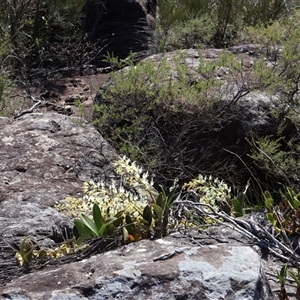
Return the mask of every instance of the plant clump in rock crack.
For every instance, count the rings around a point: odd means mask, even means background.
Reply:
[[[49,249],[41,247],[29,238],[25,238],[19,246],[13,243],[9,244],[16,252],[16,259],[19,265],[29,270],[38,264],[43,264],[53,259],[68,256],[79,258],[97,252],[101,252],[122,245],[153,237],[158,238],[163,237],[176,230],[189,227],[200,228],[204,225],[215,224],[215,220],[194,210],[184,208],[181,204],[183,200],[192,199],[196,194],[198,203],[210,207],[209,212],[222,211],[225,206],[230,210],[231,206],[231,189],[221,180],[200,175],[195,179],[180,188],[176,180],[171,188],[167,190],[162,187],[155,188],[153,180],[148,173],[124,156],[113,162],[114,167],[119,179],[109,185],[99,182],[90,181],[84,183],[83,188],[84,195],[80,198],[68,197],[62,202],[55,205],[56,209],[74,219],[73,236],[55,248]]]
[[[124,156],[113,163],[116,172],[120,179],[108,185],[104,183],[91,181],[84,183],[84,196],[80,198],[66,198],[64,203],[57,204],[56,208],[74,218],[74,236],[79,244],[88,238],[106,238],[107,242],[101,244],[104,248],[108,244],[116,246],[118,242],[124,244],[146,238],[166,236],[170,232],[184,226],[195,226],[215,223],[211,218],[201,217],[193,218],[193,213],[197,216],[196,212],[178,215],[178,206],[183,199],[188,199],[192,190],[200,198],[200,202],[211,207],[212,211],[222,211],[226,207],[230,214],[232,206],[230,187],[220,180],[200,175],[180,188],[176,180],[171,188],[167,190],[161,186],[157,188],[154,187],[153,178],[134,162]]]

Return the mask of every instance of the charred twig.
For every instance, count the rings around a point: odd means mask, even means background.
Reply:
[[[42,104],[42,100],[38,100],[37,103],[36,103],[29,109],[25,110],[18,114],[19,115],[14,116],[14,119],[16,119],[26,114],[32,113],[34,110]]]
[[[211,205],[203,203],[196,203],[192,201],[187,200],[179,202],[186,207],[189,207],[195,210],[202,215],[208,216],[217,222],[227,226],[235,230],[251,239],[254,243],[262,247],[267,249],[275,256],[279,258],[284,261],[288,262],[292,264],[296,267],[300,268],[300,259],[299,255],[295,253],[296,252],[280,241],[266,229],[262,225],[258,224],[253,225],[246,221],[232,217],[228,215],[224,212],[219,212],[215,211]],[[193,194],[197,195],[198,194],[192,191]],[[224,224],[224,220],[226,221]]]

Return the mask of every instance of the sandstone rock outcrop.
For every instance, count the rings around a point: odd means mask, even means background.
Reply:
[[[87,260],[67,265],[51,270],[43,270],[18,278],[17,282],[12,282],[5,287],[2,295],[6,299],[137,299],[241,299],[257,300],[261,299],[266,300],[273,299],[259,256],[251,247],[234,245],[210,245],[202,246],[192,245],[189,239],[170,236],[164,239],[152,240],[145,240],[135,244],[131,244],[121,249],[110,251],[102,255],[96,255]]]
[[[7,256],[8,250],[4,241],[19,241],[27,235],[42,245],[53,245],[57,242],[62,241],[62,235],[72,229],[72,223],[70,219],[53,208],[54,204],[68,196],[78,196],[82,194],[82,183],[93,178],[103,178],[112,174],[112,170],[110,166],[110,160],[117,156],[114,150],[91,125],[85,123],[82,119],[69,117],[55,113],[35,113],[22,116],[14,121],[7,118],[0,118],[0,172],[1,176],[0,187],[0,254],[0,260]],[[5,264],[1,262],[1,279],[5,280]],[[14,258],[10,254],[11,264],[15,265]]]
[[[55,218],[56,214],[52,208],[56,201],[62,200],[67,196],[79,196],[82,192],[82,182],[95,178],[103,177],[112,171],[110,167],[110,159],[118,155],[93,127],[78,118],[69,117],[54,113],[42,114],[36,113],[26,115],[14,121],[4,118],[0,119],[1,124],[0,141],[1,170],[0,197],[1,236],[6,238],[14,234],[9,231],[11,223],[14,228],[18,228],[18,235],[28,235],[28,229],[26,223],[38,236],[39,226],[51,228],[54,223],[43,219],[46,215]],[[27,219],[21,216],[24,211],[31,212]],[[35,226],[30,222],[36,222]]]

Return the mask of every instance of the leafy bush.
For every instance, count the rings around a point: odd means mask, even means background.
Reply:
[[[298,185],[299,169],[298,165],[300,150],[298,143],[295,143],[296,136],[293,136],[292,140],[286,144],[283,137],[274,140],[274,137],[269,137],[257,138],[254,145],[255,147],[249,155],[254,161],[254,162],[259,168],[275,178],[281,178],[283,182],[289,183],[289,185],[294,187]]]
[[[275,107],[270,113],[270,117],[273,121],[273,130],[263,136],[255,134],[249,141],[252,146],[251,153],[247,154],[253,159],[254,164],[258,166],[263,172],[276,179],[275,181],[299,190],[299,159],[300,155],[299,140],[299,127],[300,123],[299,114],[299,82],[300,77],[298,65],[300,60],[298,41],[300,37],[299,22],[299,12],[296,11],[288,17],[280,22],[276,22],[265,28],[249,28],[250,36],[253,36],[253,42],[259,42],[262,48],[266,49],[266,60],[271,62],[269,70],[261,67],[257,68],[258,64],[254,66],[258,75],[261,79],[268,93],[274,96],[274,103]]]
[[[210,46],[213,38],[214,32],[214,27],[213,23],[211,19],[208,15],[203,15],[196,18],[189,19],[177,25],[175,29],[168,34],[167,41],[166,49],[185,49],[202,47],[206,47]]]
[[[235,127],[231,116],[238,111],[240,118],[243,113],[239,107],[230,111],[239,100],[250,91],[264,85],[256,79],[259,75],[248,72],[246,77],[243,73],[243,66],[234,56],[227,53],[220,54],[218,59],[210,61],[206,59],[199,52],[199,63],[195,69],[189,68],[185,62],[187,58],[182,54],[174,55],[169,58],[164,56],[146,60],[136,65],[132,65],[112,75],[111,82],[100,92],[98,102],[95,108],[94,122],[104,136],[121,154],[129,156],[132,160],[136,161],[157,176],[157,180],[162,184],[172,184],[174,178],[178,178],[182,183],[198,175],[200,169],[204,173],[227,179],[234,174],[234,180],[237,185],[237,173],[236,165],[232,163],[232,156],[228,161],[222,149],[222,130],[228,123]],[[232,81],[239,84],[237,91],[227,103],[224,99]],[[218,73],[221,68],[228,70],[228,88],[218,77]],[[239,146],[233,145],[232,151],[238,151]],[[262,64],[261,69],[265,68]]]
[[[188,33],[189,41],[188,45],[197,45],[199,42],[199,37],[203,34],[204,41],[207,41],[209,45],[222,48],[232,45],[245,26],[265,26],[285,16],[289,16],[291,11],[297,6],[297,1],[287,1],[281,0],[277,1],[271,0],[256,1],[242,0],[224,0],[220,1],[192,0],[187,1],[183,0],[163,0],[158,3],[159,10],[158,11],[158,28],[162,35],[162,45],[167,49],[172,48],[172,45],[178,46],[179,44],[186,48],[180,41],[186,31],[182,28],[185,24],[193,28],[193,33]],[[198,33],[196,27],[192,27],[194,22],[199,24]],[[203,28],[208,29],[206,33]],[[177,40],[179,43],[173,43]]]
[[[292,237],[300,231],[300,193],[296,193],[295,191],[290,188],[286,188],[281,194],[281,200],[279,204],[275,206],[275,202],[272,196],[269,192],[265,192],[265,205],[269,211],[267,215],[268,219],[275,229],[277,234],[285,243],[290,244],[289,237]]]
[[[9,105],[8,94],[9,94],[10,82],[8,78],[8,73],[3,70],[0,69],[0,115],[2,116],[6,116],[8,113],[7,109]]]
[[[199,65],[194,71],[185,64],[185,58],[184,54],[179,54],[170,59],[163,57],[153,58],[161,60],[157,63],[149,59],[113,74],[111,84],[100,91],[98,103],[95,107],[94,122],[106,139],[123,155],[127,155],[133,160],[146,167],[149,172],[153,172],[158,176],[161,183],[166,180],[173,181],[177,176],[180,180],[183,178],[196,176],[203,167],[202,163],[212,166],[206,154],[209,155],[210,147],[216,148],[217,144],[209,144],[209,135],[217,134],[217,129],[213,129],[216,124],[212,121],[220,111],[224,89],[222,92],[222,83],[216,75],[220,67],[227,63],[231,66],[241,66],[229,55],[220,56],[220,61],[208,61],[199,54]],[[205,154],[202,159],[195,155],[201,139],[206,141],[202,145],[208,149],[201,149]],[[224,116],[218,120],[224,123]],[[239,99],[238,95],[235,100]]]
[[[9,103],[8,98],[10,87],[12,83],[9,77],[10,71],[8,70],[10,69],[5,67],[8,54],[9,50],[8,48],[7,35],[5,31],[1,32],[1,21],[0,24],[0,37],[1,41],[0,50],[0,115],[3,116],[9,115],[6,109]]]
[[[96,107],[95,122],[105,137],[121,153],[129,156],[166,181],[177,177],[181,180],[189,179],[197,175],[198,171],[225,179],[235,185],[245,184],[250,175],[254,181],[277,185],[276,189],[284,184],[298,189],[299,134],[297,129],[300,123],[299,116],[299,57],[298,41],[300,37],[297,10],[288,17],[275,21],[266,27],[248,28],[253,37],[252,42],[260,42],[256,52],[261,56],[253,61],[253,67],[246,70],[241,62],[228,53],[220,54],[218,60],[208,61],[199,55],[199,68],[194,70],[186,67],[183,54],[167,60],[165,56],[153,58],[160,63],[155,63],[148,59],[135,66],[131,65],[120,72],[113,74],[111,83],[101,91],[99,103]],[[236,154],[236,161],[228,166],[227,157],[219,150],[225,148],[222,143],[221,128],[225,129],[226,124],[232,123],[232,128],[240,126],[239,120],[244,120],[243,109],[239,104],[239,100],[250,92],[258,90],[273,97],[273,104],[268,107],[266,114],[269,120],[269,127],[263,127],[256,132],[251,132],[251,128],[243,128],[244,147],[231,145],[225,149]],[[216,74],[221,67],[226,73],[227,85],[218,80]],[[247,164],[249,173],[241,180],[237,178],[239,166],[243,168]],[[231,84],[236,85],[237,91],[230,100],[225,92],[232,88]],[[208,156],[210,152],[219,153],[217,162]],[[196,155],[201,152],[201,157]],[[214,139],[215,143],[209,143]]]
[[[11,53],[8,57],[8,62],[10,67],[14,67],[16,72],[20,69],[24,67],[24,62],[29,68],[31,65],[38,66],[44,64],[46,59],[48,61],[54,58],[49,56],[49,51],[55,42],[61,42],[66,39],[70,40],[80,35],[81,27],[81,23],[84,1],[76,0],[77,1],[69,0],[60,1],[56,0],[46,1],[19,0],[15,1],[0,1],[0,10],[2,13],[0,17],[0,24],[2,32],[7,36],[9,42],[8,47]],[[68,52],[65,48],[63,52]],[[63,48],[68,46],[64,45]]]
[[[299,260],[299,241],[300,219],[300,193],[295,192],[292,188],[286,188],[281,191],[281,201],[276,205],[273,197],[267,190],[265,193],[265,205],[268,210],[267,217],[274,230],[273,237],[275,242],[279,241],[283,246],[282,248],[284,253],[291,255],[285,259],[289,262],[282,265],[281,270],[276,273],[281,286],[281,289],[279,295],[280,299],[288,299],[285,285],[288,275],[293,280],[296,286],[296,299],[300,299]]]

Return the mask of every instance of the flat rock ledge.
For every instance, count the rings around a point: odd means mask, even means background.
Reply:
[[[7,285],[2,292],[3,299],[21,300],[30,299],[73,299],[186,299],[234,299],[238,300],[255,299],[274,299],[265,276],[259,255],[251,247],[234,245],[207,245],[202,247],[193,245],[170,236],[164,239],[152,240],[144,240],[138,243],[131,244],[122,248],[93,256],[85,260],[64,265],[59,268],[39,271],[21,277]]]

